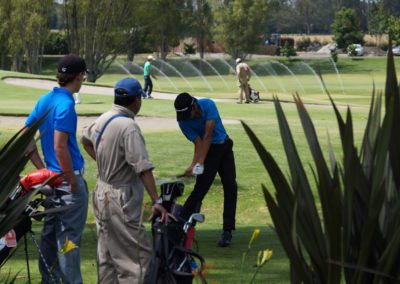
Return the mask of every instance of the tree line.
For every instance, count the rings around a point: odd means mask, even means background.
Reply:
[[[396,34],[400,13],[400,1],[379,0],[211,0],[63,0],[0,0],[0,68],[5,69],[8,63],[12,70],[40,73],[42,57],[46,42],[57,29],[65,39],[65,51],[79,54],[84,57],[88,65],[88,81],[94,82],[103,74],[118,55],[127,54],[127,61],[133,61],[136,52],[146,50],[150,52],[157,51],[161,58],[165,59],[171,48],[179,45],[181,39],[191,37],[196,39],[196,47],[202,58],[208,46],[215,42],[223,46],[224,51],[234,57],[243,56],[256,52],[258,47],[268,39],[271,33],[332,33],[343,27],[346,22],[337,23],[337,14],[344,8],[349,9],[355,18],[358,34],[370,33],[379,36],[391,30],[392,34]]]

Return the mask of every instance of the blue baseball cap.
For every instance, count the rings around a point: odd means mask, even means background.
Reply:
[[[114,96],[117,97],[129,97],[142,96],[143,94],[143,90],[140,84],[136,79],[129,77],[122,79],[116,83],[114,90]]]

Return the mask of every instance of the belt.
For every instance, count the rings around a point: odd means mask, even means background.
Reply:
[[[221,141],[215,144],[219,145],[224,144],[229,140],[229,137],[225,138],[227,139]]]
[[[74,170],[74,174],[77,175],[82,175],[83,177],[84,171],[83,167],[82,169],[78,170]]]

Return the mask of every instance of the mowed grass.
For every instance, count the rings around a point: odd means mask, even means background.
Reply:
[[[219,236],[221,228],[223,196],[221,184],[218,177],[204,200],[202,211],[206,217],[206,223],[198,225],[197,238],[200,253],[205,257],[207,262],[212,266],[208,277],[209,283],[238,283],[241,276],[247,283],[255,271],[254,266],[257,252],[261,249],[271,249],[275,252],[272,261],[262,269],[257,278],[260,283],[289,283],[288,262],[276,236],[274,232],[270,227],[272,223],[261,192],[261,183],[266,184],[268,188],[272,189],[271,183],[256,153],[240,125],[234,124],[226,125],[229,134],[235,142],[234,148],[237,168],[238,193],[237,222],[238,226],[234,236],[234,242],[231,248],[223,249],[217,248],[215,244]],[[183,171],[190,161],[193,147],[182,135],[178,130],[160,131],[142,129],[152,160],[156,167],[154,171],[157,181],[163,180],[175,176]],[[258,110],[258,119],[253,118],[246,120],[260,137],[268,149],[274,156],[282,167],[287,168],[287,163],[282,148],[272,103],[264,104],[264,109]],[[88,224],[82,244],[82,267],[85,283],[96,283],[95,264],[95,237],[92,212],[89,208]],[[317,125],[317,130],[320,134],[325,149],[327,144],[326,133],[329,132],[335,149],[339,147],[338,136],[332,111],[326,107],[309,106],[310,112]],[[305,142],[293,104],[283,104],[299,147],[300,154],[304,161],[311,162]],[[21,270],[21,283],[26,282],[26,270],[21,247],[18,256],[10,260],[2,271],[2,275],[10,269],[14,272]],[[242,273],[240,270],[242,253],[246,250],[247,244],[254,228],[262,229],[262,234],[255,244],[248,257]],[[96,175],[95,163],[85,153],[86,167],[86,177],[90,190],[94,187]],[[32,276],[39,280],[37,266],[37,252],[29,240],[31,255]],[[360,108],[355,112],[356,118],[356,132],[363,128],[365,122],[364,117],[366,110]],[[194,179],[185,179],[185,194],[179,201],[183,202],[193,187]],[[5,141],[14,131],[9,128],[6,130],[2,129],[1,141]],[[222,115],[228,114],[234,110],[226,108],[232,104],[219,104]],[[40,233],[41,224],[36,221],[35,232]],[[246,107],[246,111],[251,112],[252,105]],[[33,168],[29,165],[25,172],[30,172]],[[309,176],[311,176],[310,167],[307,168]]]
[[[225,249],[217,248],[215,244],[220,234],[222,219],[223,192],[220,180],[216,179],[203,203],[202,211],[206,217],[206,222],[197,226],[197,238],[199,251],[212,267],[207,278],[210,283],[238,283],[242,276],[244,284],[250,280],[254,272],[255,257],[258,250],[268,248],[274,251],[273,259],[259,273],[256,283],[289,283],[289,263],[272,228],[272,223],[262,195],[261,184],[265,184],[269,190],[274,190],[270,180],[241,125],[237,123],[230,123],[225,125],[234,142],[238,187],[237,226],[232,247]],[[343,68],[340,76],[345,90],[343,93],[336,73],[330,71],[327,65],[319,70],[325,70],[323,77],[330,91],[334,84],[332,95],[338,103],[340,109],[343,113],[349,103],[354,119],[354,129],[357,141],[360,141],[366,121],[371,94],[373,77],[378,88],[383,88],[384,80],[385,59],[368,58],[361,60],[339,60],[338,69]],[[142,129],[150,155],[155,167],[154,173],[157,181],[168,179],[182,173],[191,160],[193,147],[178,130]],[[250,125],[287,174],[287,161],[283,150],[273,103],[266,100],[259,104],[241,105],[230,102],[219,102],[218,106],[223,119],[243,120]],[[299,92],[303,100],[307,102],[307,107],[314,122],[323,148],[327,154],[328,134],[336,154],[340,160],[341,152],[336,120],[327,98],[314,75],[306,75],[288,76],[282,71],[275,76],[287,90],[295,89],[298,79],[305,89],[306,93]],[[9,85],[0,81],[0,114],[28,114],[38,99],[46,90],[33,89],[28,86],[20,87]],[[82,269],[85,283],[96,283],[96,278],[94,218],[90,208],[82,246]],[[308,149],[294,103],[284,102],[283,106],[302,159],[306,164],[313,164]],[[215,76],[207,76],[207,80],[216,84],[213,92],[195,89],[192,94],[216,98],[236,98],[235,76],[226,74],[224,78],[229,84],[229,88]],[[112,102],[112,97],[82,94],[83,104],[77,105],[78,114],[98,114],[109,109]],[[172,100],[145,100],[140,115],[170,118],[175,118]],[[18,283],[26,283],[26,272],[22,246],[16,256],[10,260],[0,273],[2,277],[10,270],[14,273],[20,271],[21,278]],[[246,250],[248,242],[254,228],[261,228],[262,234],[256,242],[247,259],[243,271],[240,270],[242,253]],[[87,179],[90,191],[94,188],[96,176],[96,165],[85,153]],[[37,268],[37,251],[29,240],[31,254],[31,270],[35,283],[39,282],[39,274]],[[0,146],[17,131],[18,127],[6,127],[0,123]],[[98,81],[102,84],[113,85],[124,74],[107,74]],[[194,179],[185,179],[185,193],[180,202],[184,201],[193,187]],[[285,101],[292,101],[292,95],[277,92],[278,96]],[[194,86],[201,79],[194,77],[186,78]],[[188,83],[173,80],[184,91]],[[41,223],[35,222],[34,231],[40,233]],[[262,98],[272,98],[273,92],[262,93]],[[271,76],[261,74],[260,79],[272,80]],[[313,184],[311,169],[306,165],[307,172]],[[30,172],[34,168],[29,164],[25,171]],[[272,83],[265,86],[272,90]],[[3,77],[9,72],[0,72]],[[313,68],[317,69],[317,60]],[[158,79],[160,86],[163,79]]]
[[[384,87],[385,78],[386,58],[382,57],[367,57],[349,58],[341,57],[336,64],[328,57],[322,58],[297,58],[285,59],[277,57],[260,58],[254,57],[246,60],[254,71],[250,83],[255,90],[259,91],[262,99],[271,99],[273,95],[277,95],[283,100],[291,100],[292,94],[298,92],[305,102],[322,104],[327,102],[326,94],[323,89],[319,74],[333,97],[338,103],[368,105],[373,82],[378,90]],[[193,58],[168,57],[167,62],[159,60],[154,62],[158,79],[153,81],[155,91],[177,93],[185,91],[197,96],[205,97],[235,99],[237,98],[237,82],[234,73],[234,60],[209,58],[205,61]],[[97,80],[96,84],[112,86],[120,79],[127,76],[132,76],[143,82],[142,68],[144,61],[144,56],[137,56],[133,64],[127,64],[121,56],[101,78]],[[44,64],[45,68],[41,74],[46,77],[53,78],[58,57],[45,57]],[[87,103],[92,104],[100,104],[104,102],[102,96],[89,96]],[[8,92],[6,86],[1,86],[5,93],[10,93],[12,89]],[[399,62],[400,57],[396,57],[394,61]],[[7,74],[0,71],[0,77]],[[397,64],[397,70],[400,71],[400,64]]]

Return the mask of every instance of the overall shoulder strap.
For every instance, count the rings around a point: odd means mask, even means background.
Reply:
[[[118,113],[109,118],[104,125],[97,137],[96,142],[95,148],[96,152],[102,136],[106,128],[112,120],[113,120],[118,117],[128,117],[128,116],[124,114]]]

